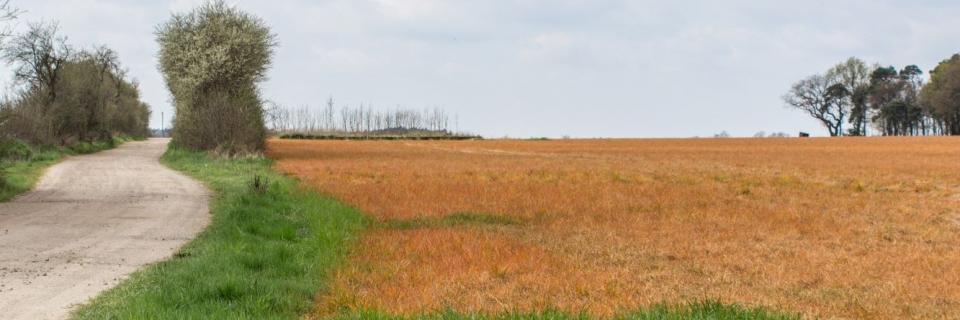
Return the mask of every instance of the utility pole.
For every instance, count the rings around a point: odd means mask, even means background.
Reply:
[[[164,124],[165,118],[164,112],[161,112],[161,132],[160,130],[161,137],[166,137],[165,126]]]

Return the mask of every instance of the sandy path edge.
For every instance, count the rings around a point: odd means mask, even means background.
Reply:
[[[34,190],[7,203],[0,203],[0,319],[65,319],[75,305],[84,303],[101,292],[114,286],[141,267],[167,258],[206,227],[209,222],[209,191],[200,183],[161,164],[158,159],[166,151],[167,139],[151,139],[147,141],[126,143],[115,149],[89,155],[72,157],[48,169]]]

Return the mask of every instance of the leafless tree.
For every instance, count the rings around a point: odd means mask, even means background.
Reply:
[[[421,134],[452,134],[450,116],[445,110],[438,108],[430,108],[421,110],[409,109],[398,107],[393,110],[387,110],[377,109],[370,105],[362,104],[356,107],[345,106],[337,107],[331,97],[322,108],[303,107],[295,108],[287,108],[274,104],[269,104],[267,109],[269,127],[276,133],[332,134],[349,134],[353,135],[362,134],[393,134],[405,132],[417,132]]]
[[[838,89],[843,88],[834,79],[821,75],[814,75],[793,85],[791,89],[783,98],[788,106],[802,111],[819,121],[827,128],[831,136],[840,136],[844,134],[843,125],[850,112],[848,105],[841,102],[842,92]]]
[[[2,57],[14,67],[14,79],[22,85],[15,92],[15,96],[5,101],[0,109],[0,135],[10,136],[37,144],[46,145],[58,143],[64,145],[77,141],[111,140],[113,134],[124,134],[134,136],[146,136],[149,116],[149,107],[140,100],[137,81],[128,81],[114,51],[104,47],[99,47],[74,54],[64,38],[58,37],[56,23],[30,25],[24,33],[15,36],[2,50]]]
[[[16,19],[21,12],[20,10],[10,5],[9,0],[2,0],[0,3],[0,25]],[[2,25],[4,26],[0,26],[0,44],[2,44],[4,39],[12,35],[13,31],[11,27],[6,25]]]
[[[8,62],[14,64],[14,76],[17,81],[25,84],[29,87],[39,90],[46,90],[51,98],[55,98],[57,85],[59,80],[59,71],[72,55],[72,48],[66,44],[66,39],[57,35],[59,28],[56,23],[33,23],[28,26],[28,30],[23,34],[14,37],[10,43],[5,45],[2,51],[2,57]]]

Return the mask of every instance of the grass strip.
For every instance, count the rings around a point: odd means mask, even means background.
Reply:
[[[441,217],[432,217],[405,219],[389,219],[378,222],[373,225],[376,227],[388,229],[405,230],[439,228],[447,228],[465,226],[479,226],[483,225],[496,226],[519,226],[525,223],[524,219],[503,215],[497,215],[473,213],[464,212]]]
[[[42,157],[38,157],[27,161],[13,161],[0,163],[0,195],[0,202],[5,202],[10,200],[19,195],[32,189],[39,180],[45,169],[58,162],[64,157],[61,153],[53,151],[47,151]]]
[[[341,262],[350,243],[367,222],[361,213],[332,199],[301,188],[296,180],[274,172],[268,159],[215,159],[204,153],[170,148],[162,159],[164,163],[205,183],[215,194],[211,207],[212,219],[210,226],[169,260],[149,266],[73,313],[75,319],[295,319],[312,310],[316,293],[324,288],[324,280],[332,268]]]
[[[112,141],[96,142],[92,143],[86,142],[77,143],[68,147],[55,147],[35,148],[24,145],[20,148],[27,148],[26,159],[10,160],[0,159],[0,202],[6,202],[23,193],[32,189],[40,179],[45,169],[57,163],[67,156],[93,153],[113,148],[132,139],[124,137],[116,137]]]

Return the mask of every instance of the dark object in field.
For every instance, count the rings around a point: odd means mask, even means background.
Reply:
[[[810,134],[805,132],[800,132],[799,135],[800,138],[809,138],[810,136]]]

